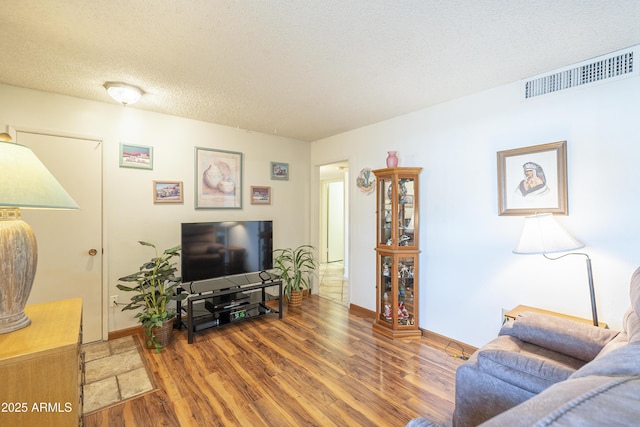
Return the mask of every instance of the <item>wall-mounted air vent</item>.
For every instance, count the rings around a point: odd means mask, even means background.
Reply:
[[[557,72],[548,73],[544,75],[524,81],[524,95],[526,99],[563,90],[616,78],[627,77],[638,74],[634,67],[634,51],[632,50],[618,52],[572,66]]]

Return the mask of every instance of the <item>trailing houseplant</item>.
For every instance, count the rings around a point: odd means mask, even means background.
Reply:
[[[135,284],[130,286],[121,283],[116,286],[120,290],[134,293],[129,302],[122,310],[140,310],[135,316],[144,327],[148,347],[155,348],[158,353],[166,343],[158,337],[159,331],[163,326],[167,328],[172,326],[167,324],[177,315],[176,310],[168,306],[170,301],[184,300],[186,294],[176,295],[175,290],[181,279],[175,275],[176,270],[175,263],[171,262],[174,257],[180,257],[180,245],[164,250],[161,254],[154,244],[139,240],[140,245],[152,247],[155,251],[155,257],[141,265],[138,271],[120,278],[118,281]]]
[[[314,273],[317,266],[317,261],[314,255],[315,248],[310,245],[303,245],[293,249],[292,248],[278,249],[274,250],[274,267],[273,271],[277,278],[283,281],[283,292],[289,301],[289,305],[301,305],[302,291],[306,288],[310,288],[310,278]]]

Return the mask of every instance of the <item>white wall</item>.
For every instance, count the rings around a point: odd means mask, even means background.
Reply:
[[[104,259],[105,295],[120,294],[120,301],[126,301],[129,297],[116,289],[117,278],[135,271],[141,264],[152,256],[149,249],[136,244],[139,239],[153,242],[161,248],[171,247],[180,243],[180,222],[199,221],[266,219],[274,221],[274,247],[295,246],[309,242],[309,144],[291,139],[137,110],[129,107],[83,100],[4,85],[0,85],[0,122],[20,129],[39,130],[57,134],[95,137],[103,141]],[[194,146],[240,152],[244,153],[243,176],[243,209],[194,210]],[[154,170],[119,168],[119,142],[154,146]],[[177,205],[169,204],[154,205],[152,199],[152,180],[178,180],[184,182],[185,196],[184,204]],[[109,309],[109,332],[136,325],[130,311],[123,313],[116,309]],[[272,186],[272,205],[250,205],[250,185]],[[286,181],[270,181],[270,161],[286,162],[290,164],[290,179]]]
[[[587,245],[584,249],[592,258],[599,319],[621,329],[622,314],[629,304],[628,285],[633,270],[640,264],[639,228],[640,204],[638,197],[640,146],[636,124],[640,115],[640,78],[635,77],[586,88],[575,89],[524,101],[520,83],[514,83],[315,142],[311,151],[312,166],[327,163],[336,158],[349,158],[353,177],[363,168],[385,168],[386,150],[398,150],[401,166],[423,166],[420,185],[420,327],[478,347],[495,336],[501,323],[501,309],[526,304],[587,318],[592,317],[584,257],[568,257],[558,261],[549,261],[540,256],[521,256],[512,254],[523,223],[522,217],[498,216],[496,155],[498,151],[566,140],[568,149],[568,177],[569,215],[557,218],[573,236]],[[354,178],[350,182],[351,303],[375,311],[375,194],[365,195],[357,191]],[[312,194],[312,229],[314,216],[316,194]]]

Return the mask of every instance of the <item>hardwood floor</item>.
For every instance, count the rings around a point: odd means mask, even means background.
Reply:
[[[395,341],[372,334],[371,319],[364,319],[348,313],[348,309],[339,303],[314,295],[304,300],[301,308],[286,309],[282,320],[274,314],[196,333],[194,343],[189,346],[185,330],[175,332],[174,341],[160,355],[150,351],[145,354],[160,390],[86,416],[85,425],[89,427],[110,426],[403,426],[414,417],[423,416],[443,425],[450,425],[454,402],[454,382],[455,370],[462,360],[447,356],[443,350],[431,346],[426,339]]]

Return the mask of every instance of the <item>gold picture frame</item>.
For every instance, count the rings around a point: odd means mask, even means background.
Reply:
[[[540,213],[568,214],[566,140],[540,145],[501,151],[497,152],[498,174],[498,191],[499,215],[529,215]]]
[[[184,196],[183,181],[153,181],[153,202],[157,204],[160,203],[184,203]]]

